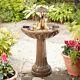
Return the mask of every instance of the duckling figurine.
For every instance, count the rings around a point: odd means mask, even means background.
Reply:
[[[45,21],[44,14],[41,14],[41,18],[40,18],[38,23],[37,24],[36,29],[39,30],[48,30],[49,29]]]

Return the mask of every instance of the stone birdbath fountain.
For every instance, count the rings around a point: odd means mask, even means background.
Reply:
[[[39,22],[35,28],[33,28],[35,27],[31,28],[28,26],[24,27],[26,26],[24,26],[20,29],[28,36],[32,38],[37,39],[37,44],[36,49],[37,47],[36,54],[36,59],[35,63],[32,67],[32,71],[31,71],[34,76],[41,77],[45,77],[51,74],[52,72],[52,70],[50,66],[47,61],[46,50],[46,39],[52,37],[53,37],[57,34],[58,34],[59,31],[57,29],[53,28],[50,27],[50,28],[46,25],[45,21],[44,14],[45,13],[41,12],[41,16]]]

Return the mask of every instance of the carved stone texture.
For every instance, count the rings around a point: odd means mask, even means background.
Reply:
[[[51,74],[52,72],[51,68],[47,61],[46,50],[46,43],[45,39],[48,38],[49,38],[56,35],[57,33],[58,35],[58,30],[36,30],[32,31],[25,28],[22,28],[22,31],[27,35],[32,38],[36,38],[37,40],[37,46],[36,57],[36,61],[32,68],[32,73],[34,76],[41,77],[45,77]]]
[[[22,28],[22,31],[27,35],[32,38],[41,39],[49,38],[54,36],[59,33],[59,31],[55,29],[51,30],[29,30],[26,28]]]

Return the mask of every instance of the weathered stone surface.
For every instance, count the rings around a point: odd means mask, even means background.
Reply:
[[[21,80],[70,80],[68,74],[67,76],[67,72],[65,71],[55,71],[49,76],[41,78],[37,77],[33,77],[30,73],[28,73],[22,76]]]
[[[35,77],[31,80],[44,80],[44,79],[37,77]]]

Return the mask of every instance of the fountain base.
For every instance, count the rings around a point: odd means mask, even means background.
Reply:
[[[34,66],[33,64],[32,70],[32,74],[37,77],[44,77],[49,76],[52,72],[52,70],[50,66],[49,65],[43,66],[38,66],[35,64]]]

